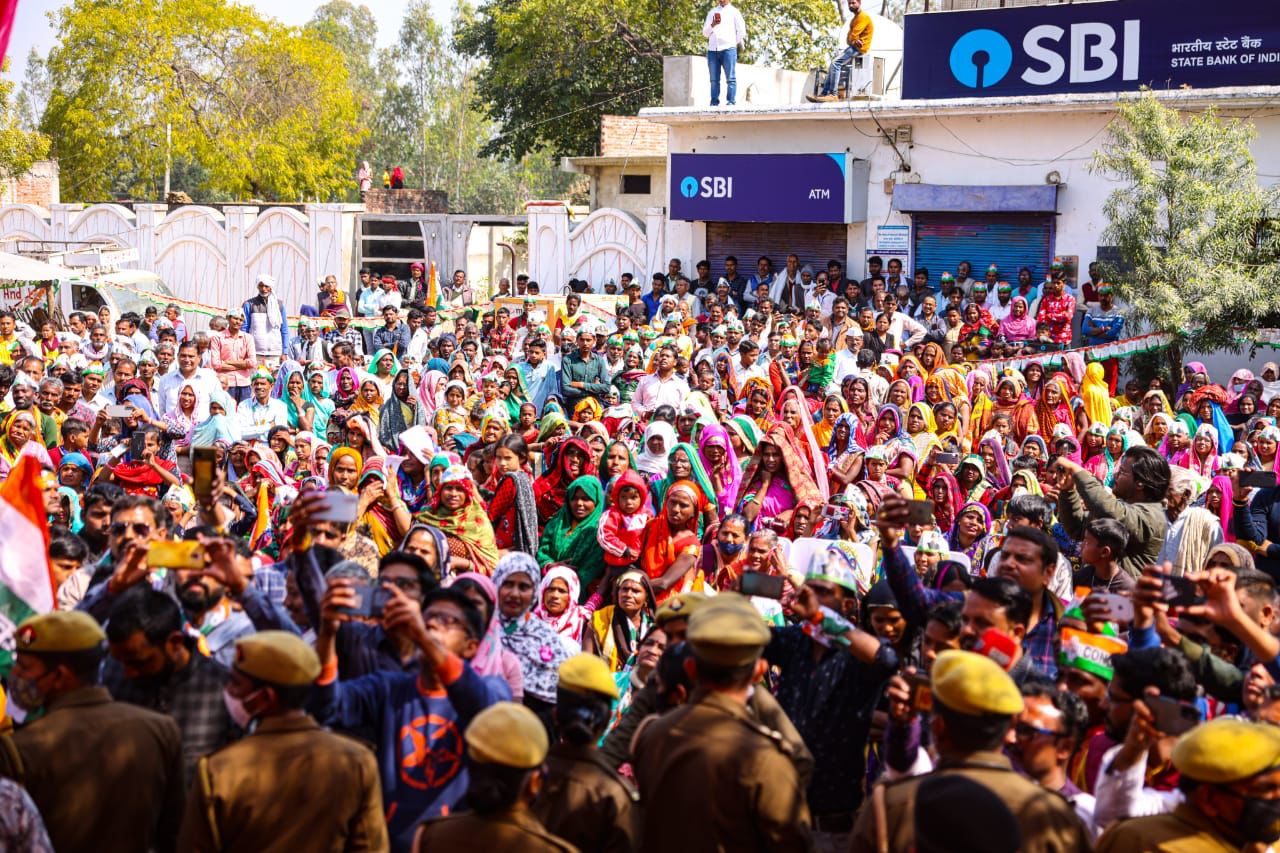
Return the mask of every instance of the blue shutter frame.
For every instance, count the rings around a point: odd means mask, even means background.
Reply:
[[[1000,279],[1016,283],[1019,267],[1026,266],[1031,269],[1033,282],[1038,283],[1044,279],[1053,256],[1055,216],[1050,214],[939,213],[914,213],[912,221],[915,268],[928,268],[932,287],[937,288],[942,272],[956,273],[960,261],[969,260],[974,280],[982,280],[988,266],[993,263],[1000,269]]]

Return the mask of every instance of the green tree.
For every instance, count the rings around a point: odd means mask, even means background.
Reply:
[[[1237,350],[1237,329],[1258,328],[1274,311],[1274,282],[1280,271],[1280,224],[1267,216],[1280,200],[1277,188],[1261,189],[1249,145],[1257,133],[1252,122],[1219,118],[1212,109],[1187,115],[1163,105],[1148,91],[1142,97],[1119,104],[1109,142],[1094,156],[1093,169],[1118,182],[1102,207],[1109,222],[1102,241],[1119,249],[1122,271],[1117,281],[1120,295],[1130,304],[1133,318],[1153,330],[1181,334],[1181,344],[1198,351]],[[1172,347],[1169,360],[1176,365],[1181,359],[1181,346]]]
[[[113,175],[136,174],[131,193],[155,195],[167,156],[197,162],[207,176],[201,187],[179,187],[196,197],[218,195],[235,199],[300,200],[339,198],[350,186],[353,157],[363,134],[345,66],[332,60],[332,48],[316,35],[281,25],[229,0],[75,0],[54,16],[60,42],[47,59],[53,89],[40,126],[52,138],[60,164],[64,197],[75,200],[97,200],[109,194]],[[172,128],[172,148],[166,146],[166,128]]]
[[[492,121],[474,106],[477,81],[483,74],[481,64],[450,49],[451,31],[435,19],[427,0],[414,0],[407,7],[397,42],[389,54],[394,73],[386,82],[371,129],[368,151],[375,171],[398,164],[405,170],[408,185],[447,191],[452,211],[475,213],[519,213],[528,197],[561,196],[578,178],[558,171],[556,162],[546,153],[536,152],[519,159],[483,156],[481,150],[495,132]],[[466,6],[456,10],[460,19],[472,14]]]
[[[28,54],[23,80],[15,102],[15,106],[24,129],[35,131],[39,129],[40,121],[50,96],[52,86],[46,62],[36,49],[32,48]]]
[[[520,156],[546,145],[554,154],[591,154],[596,148],[601,114],[632,114],[643,107],[661,103],[663,56],[704,53],[706,43],[701,31],[707,5],[689,0],[637,0],[623,4],[609,0],[525,0],[515,3],[487,0],[474,18],[459,28],[456,41],[460,53],[487,61],[488,67],[477,83],[476,94],[479,105],[502,129],[485,145],[484,152]],[[827,63],[834,46],[832,31],[840,23],[832,0],[762,0],[743,9],[749,38],[738,60],[801,69]]]
[[[0,79],[0,179],[19,177],[28,172],[35,162],[47,156],[50,145],[48,138],[25,125],[19,111],[13,102],[15,85],[8,80]]]

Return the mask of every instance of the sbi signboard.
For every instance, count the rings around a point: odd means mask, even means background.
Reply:
[[[671,154],[669,203],[672,219],[741,222],[843,223],[858,221],[865,217],[866,161],[853,161],[847,153],[829,154]],[[859,177],[860,185],[853,180],[855,172]]]
[[[1160,89],[1280,84],[1280,6],[1273,0],[1220,0],[1208,6],[1198,0],[1118,0],[1029,7],[907,15],[905,26],[903,97],[910,99],[1007,96],[1135,90],[1142,85]]]

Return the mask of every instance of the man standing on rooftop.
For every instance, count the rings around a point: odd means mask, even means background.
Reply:
[[[718,5],[708,12],[702,33],[708,38],[707,57],[710,76],[711,106],[719,106],[720,96],[720,76],[723,69],[727,85],[727,105],[734,106],[736,95],[736,66],[738,45],[745,43],[746,33],[745,22],[739,10],[728,0],[717,0]]]

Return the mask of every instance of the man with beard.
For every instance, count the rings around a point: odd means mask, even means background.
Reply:
[[[98,483],[88,489],[83,498],[82,527],[78,534],[90,549],[86,564],[91,566],[102,558],[107,551],[112,503],[123,495],[123,490],[114,483]],[[92,568],[80,569],[76,574],[84,573],[84,580],[80,588],[82,594],[92,573]],[[67,609],[62,603],[60,598],[59,605],[61,609]]]
[[[126,590],[144,583],[175,596],[190,626],[201,634],[201,651],[228,667],[233,661],[235,640],[256,630],[246,610],[257,613],[258,600],[243,602],[247,610],[233,609],[224,581],[230,576],[224,565],[211,566],[212,571],[196,573],[155,572],[146,560],[149,542],[167,540],[172,521],[168,511],[155,501],[144,496],[129,495],[113,505],[109,554],[97,565],[90,589],[78,606],[105,624],[115,602]],[[215,534],[211,528],[192,528],[186,532],[189,537]],[[278,617],[270,626],[278,625]]]
[[[1078,540],[1082,539],[1085,522],[1095,518],[1114,518],[1132,534],[1128,545],[1119,559],[1120,569],[1137,578],[1146,566],[1157,562],[1169,525],[1163,502],[1171,479],[1169,463],[1152,447],[1134,447],[1124,452],[1114,473],[1114,482],[1109,490],[1095,477],[1069,458],[1059,457],[1056,464],[1058,472],[1058,510],[1062,524],[1068,535]]]
[[[207,654],[228,668],[234,661],[236,639],[256,632],[253,622],[245,611],[233,608],[222,579],[215,574],[207,573],[187,575],[178,581],[177,598],[190,625],[202,634]],[[213,530],[205,529],[201,531],[213,534]]]
[[[222,747],[231,738],[231,720],[221,696],[230,675],[226,667],[197,651],[195,639],[183,632],[182,612],[170,596],[141,585],[130,590],[114,602],[106,628],[110,654],[103,667],[102,680],[114,699],[169,715],[177,723],[182,735],[184,775],[189,786],[198,758]]]
[[[85,380],[83,374],[76,369],[63,374],[61,378],[63,392],[58,407],[66,418],[74,418],[92,424],[96,413],[88,406],[83,397],[84,384]]]

